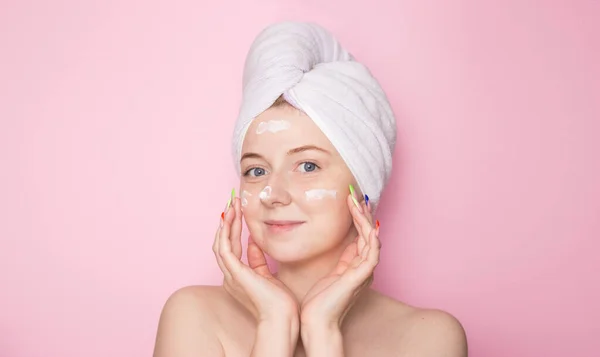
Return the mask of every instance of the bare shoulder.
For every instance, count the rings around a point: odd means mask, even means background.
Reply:
[[[154,357],[171,356],[178,357],[198,355],[202,352],[217,356],[224,355],[218,334],[219,330],[219,307],[222,295],[222,286],[189,286],[179,289],[171,294],[165,303],[160,316],[154,351]]]
[[[466,357],[468,353],[466,334],[462,325],[457,318],[448,312],[437,309],[417,309],[410,317],[410,323],[412,326],[406,337],[415,352],[418,351],[420,356],[433,356]]]
[[[448,312],[438,309],[426,309],[413,306],[374,291],[370,298],[372,306],[375,301],[378,316],[384,316],[382,328],[388,331],[385,344],[389,349],[389,355],[411,356],[416,355],[425,357],[430,356],[467,357],[467,341],[464,328],[457,318]]]
[[[204,308],[208,308],[212,311],[219,306],[223,299],[223,297],[227,295],[222,286],[204,285],[194,285],[180,288],[171,294],[165,303],[165,307],[176,306],[183,304],[192,304],[197,309]]]

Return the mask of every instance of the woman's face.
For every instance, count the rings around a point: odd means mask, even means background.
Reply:
[[[341,157],[327,138],[307,115],[287,105],[268,109],[256,118],[249,128],[242,147],[240,196],[245,220],[253,240],[269,255],[279,262],[296,262],[309,259],[325,253],[338,251],[346,238],[356,235],[347,203],[348,185],[352,183],[356,187],[354,178]]]

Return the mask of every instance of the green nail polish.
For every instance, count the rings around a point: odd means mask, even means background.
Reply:
[[[230,207],[232,202],[235,197],[235,189],[232,189],[231,194],[230,200],[229,198],[225,211],[226,213]]]
[[[361,208],[358,202],[355,197],[355,192],[354,188],[352,184],[351,185],[350,183],[349,188],[351,195],[351,197],[356,207],[360,210]]]

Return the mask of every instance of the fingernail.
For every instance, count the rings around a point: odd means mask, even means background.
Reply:
[[[220,226],[221,228],[223,227],[224,217],[225,213],[223,211],[221,214]]]
[[[235,189],[232,189],[231,194],[231,196],[229,200],[228,201],[225,211],[226,212],[228,211],[234,198],[235,198]]]
[[[354,188],[352,184],[351,185],[350,183],[349,188],[351,195],[351,197],[356,207],[362,212],[359,204],[355,197],[355,192]]]
[[[365,199],[365,203],[368,207],[369,202],[369,198],[367,194],[364,195]]]
[[[379,220],[376,220],[376,231],[378,237],[379,234],[379,230],[380,224]]]

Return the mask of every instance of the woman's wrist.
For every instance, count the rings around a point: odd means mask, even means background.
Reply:
[[[275,356],[279,357],[284,356],[293,356],[299,336],[299,326],[297,318],[289,317],[280,317],[282,318],[263,320],[259,321],[257,328],[254,346],[252,356]]]
[[[293,338],[297,339],[299,334],[299,323],[297,317],[289,316],[283,316],[279,318],[263,319],[258,322],[257,329],[261,329],[273,331],[279,331],[278,334],[283,334],[284,331],[289,333]]]
[[[257,324],[276,325],[289,324],[299,326],[299,317],[297,308],[274,308],[267,313],[259,313],[257,317]]]
[[[341,331],[338,325],[333,323],[327,323],[323,322],[321,323],[302,324],[301,329],[301,336],[304,348],[308,357],[318,357],[322,356],[335,357],[341,357],[344,355],[343,348],[343,340]]]

